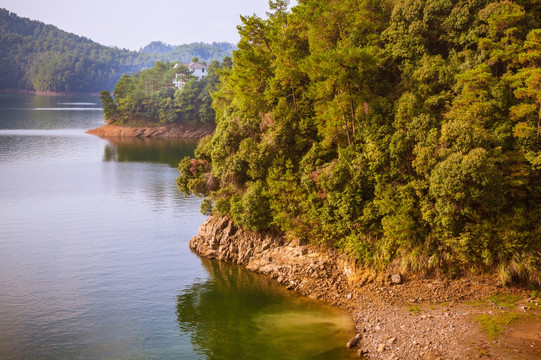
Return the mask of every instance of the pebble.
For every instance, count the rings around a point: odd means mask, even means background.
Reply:
[[[360,333],[358,334],[348,342],[346,346],[349,348],[352,348],[357,346],[361,340],[362,339],[362,335]]]
[[[381,353],[384,352],[385,348],[385,344],[379,344],[377,351]]]
[[[400,274],[393,274],[391,277],[391,283],[394,284],[401,284],[402,282],[402,278]]]
[[[366,350],[360,349],[358,350],[357,351],[357,355],[361,358],[362,358],[369,353]]]

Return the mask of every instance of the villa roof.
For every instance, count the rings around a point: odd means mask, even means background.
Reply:
[[[190,64],[176,63],[174,66],[175,69],[182,65],[183,66],[191,70],[200,69],[207,69],[208,67],[208,66],[195,62],[191,62]]]
[[[196,62],[192,62],[188,65],[187,66],[188,68],[193,70],[196,69],[205,69],[209,68],[205,65]]]

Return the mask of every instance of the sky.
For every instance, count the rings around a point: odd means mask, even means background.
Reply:
[[[173,45],[179,45],[194,42],[226,42],[237,43],[239,39],[236,26],[240,24],[240,15],[250,15],[255,14],[264,18],[268,9],[268,0],[144,0],[32,0],[0,0],[0,8],[4,8],[20,16],[54,25],[62,30],[86,37],[101,44],[134,50],[138,50],[152,41],[160,41]],[[297,5],[297,0],[291,0],[291,5]]]

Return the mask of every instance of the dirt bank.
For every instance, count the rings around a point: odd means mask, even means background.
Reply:
[[[445,278],[405,278],[399,273],[380,275],[360,269],[352,261],[332,250],[323,250],[313,246],[289,243],[276,234],[261,234],[237,229],[228,219],[210,217],[200,228],[197,236],[191,239],[190,246],[193,251],[204,257],[243,264],[250,270],[268,275],[291,290],[341,307],[351,315],[356,324],[356,330],[362,339],[355,350],[370,359],[473,359],[480,358],[503,359],[541,359],[541,313],[537,299],[530,299],[525,291],[517,288],[502,288],[495,277],[469,277],[456,280]],[[513,314],[517,318],[510,327],[502,328],[503,334],[491,337],[481,330],[479,316],[484,315],[494,319],[507,314]],[[488,300],[490,295],[505,293],[518,298],[509,308]]]
[[[160,137],[183,138],[192,138],[199,139],[212,134],[214,130],[214,126],[184,126],[176,124],[158,126],[138,127],[113,125],[109,124],[95,129],[89,130],[85,133],[105,137]]]

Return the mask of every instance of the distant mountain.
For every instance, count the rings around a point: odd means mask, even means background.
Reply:
[[[144,53],[152,53],[161,54],[169,52],[175,48],[175,46],[169,45],[164,43],[160,41],[154,41],[139,50],[139,52]]]
[[[0,9],[0,89],[17,89],[66,92],[98,92],[105,89],[111,90],[122,74],[135,72],[150,67],[158,60],[187,62],[196,56],[201,61],[221,60],[226,56],[230,56],[234,45],[225,43],[204,44],[198,43],[176,46],[167,45],[161,42],[153,42],[138,52],[101,45],[87,38],[63,31],[54,26],[20,17],[5,9]]]
[[[214,42],[211,44],[200,42],[174,46],[158,41],[154,41],[138,51],[141,53],[151,54],[165,61],[181,61],[185,63],[189,62],[196,57],[201,61],[209,63],[214,60],[220,61],[227,56],[231,56],[233,51],[237,49],[236,45],[225,42]]]

